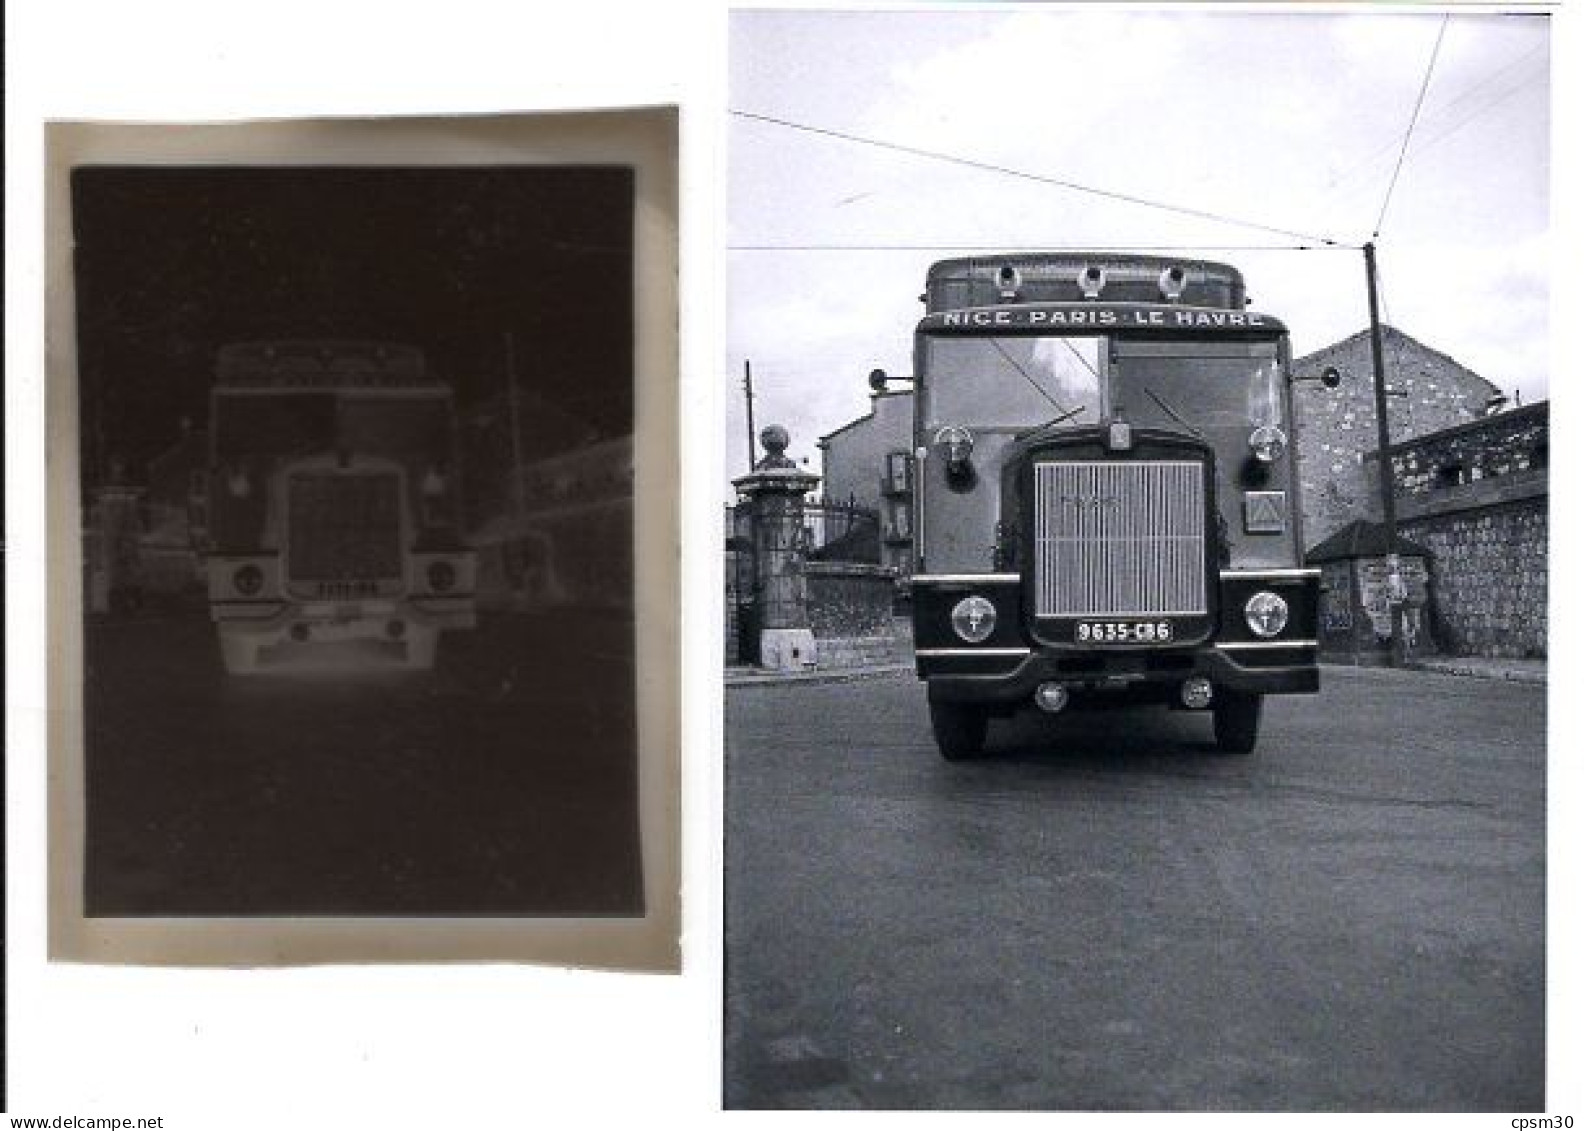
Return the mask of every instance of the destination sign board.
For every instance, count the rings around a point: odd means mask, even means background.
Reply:
[[[947,311],[928,315],[919,323],[919,331],[973,331],[1020,330],[1214,331],[1221,330],[1281,333],[1286,329],[1278,319],[1260,313],[1200,307],[1167,307],[1137,304],[1026,304]]]

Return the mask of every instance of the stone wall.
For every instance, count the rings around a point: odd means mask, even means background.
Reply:
[[[1400,524],[1403,532],[1432,550],[1431,586],[1433,597],[1430,631],[1441,650],[1449,654],[1512,658],[1538,658],[1547,656],[1547,572],[1548,516],[1544,496],[1504,507],[1440,514]]]
[[[1540,403],[1464,424],[1393,446],[1389,454],[1396,479],[1399,530],[1431,551],[1431,633],[1439,648],[1450,654],[1508,658],[1534,658],[1547,656],[1549,405]],[[1374,481],[1378,459],[1366,459],[1369,480]]]
[[[1361,517],[1380,519],[1378,497],[1370,488],[1364,461],[1377,447],[1372,348],[1369,332],[1364,331],[1293,362],[1297,446],[1305,545],[1313,547],[1348,522]],[[1387,396],[1388,431],[1394,443],[1480,419],[1497,387],[1469,369],[1388,325],[1382,331],[1387,388],[1397,395]],[[1337,388],[1325,388],[1318,379],[1327,368],[1335,368],[1342,378]]]
[[[808,589],[809,619],[816,639],[889,636],[891,632],[896,582],[896,571],[886,567],[846,562],[807,562],[804,567]]]
[[[1549,461],[1549,404],[1544,402],[1494,415],[1392,448],[1391,459],[1401,505],[1412,509],[1414,503],[1458,497],[1457,489],[1495,478],[1545,471]],[[1368,460],[1372,468],[1377,461],[1372,456]],[[1477,492],[1467,492],[1471,499]]]

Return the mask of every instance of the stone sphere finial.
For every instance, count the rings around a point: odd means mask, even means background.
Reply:
[[[795,463],[784,454],[791,440],[788,432],[783,426],[771,424],[762,429],[759,434],[759,440],[767,454],[755,465],[757,469],[786,468],[795,468]]]

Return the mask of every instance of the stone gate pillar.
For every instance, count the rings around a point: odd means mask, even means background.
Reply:
[[[814,666],[818,659],[808,613],[808,591],[803,567],[807,550],[804,529],[804,496],[819,483],[819,477],[799,469],[784,453],[790,439],[786,430],[776,424],[762,429],[759,439],[766,452],[750,474],[732,480],[739,494],[739,512],[748,511],[748,535],[753,564],[754,607],[758,624],[758,660],[762,666],[779,670],[795,670]]]

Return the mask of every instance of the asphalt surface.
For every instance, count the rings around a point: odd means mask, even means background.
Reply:
[[[1327,669],[1322,695],[1268,700],[1260,750],[1244,759],[1214,752],[1207,718],[1157,709],[992,722],[988,759],[948,765],[933,750],[921,686],[907,674],[843,683],[789,683],[730,688],[727,699],[725,1103],[730,1107],[1129,1110],[1544,1110],[1545,687],[1420,672]]]
[[[584,611],[553,616],[483,615],[478,629],[444,634],[433,673],[226,676],[211,627],[201,614],[91,622],[86,630],[85,755],[87,815],[84,906],[89,915],[397,915],[634,914],[643,909],[638,831],[630,617]]]

